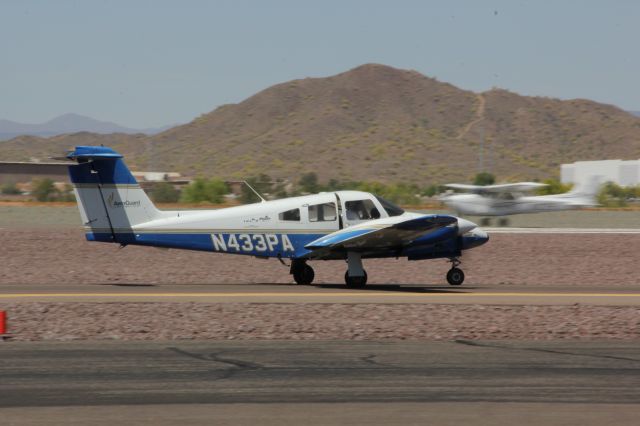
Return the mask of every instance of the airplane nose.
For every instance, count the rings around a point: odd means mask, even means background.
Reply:
[[[468,249],[482,245],[486,243],[489,239],[487,232],[477,227],[468,234],[462,237],[462,249]]]
[[[468,220],[460,218],[458,218],[458,235],[463,235],[468,232],[478,227],[476,224]]]

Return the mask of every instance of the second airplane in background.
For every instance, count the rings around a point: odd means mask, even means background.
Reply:
[[[484,216],[501,216],[526,213],[533,213],[573,209],[597,206],[596,196],[600,185],[598,177],[592,177],[587,185],[578,185],[570,191],[562,194],[532,196],[525,193],[548,185],[542,183],[528,182],[501,184],[484,186],[463,184],[449,184],[444,186],[453,189],[465,191],[468,193],[456,193],[444,195],[441,199],[448,207],[460,214]]]

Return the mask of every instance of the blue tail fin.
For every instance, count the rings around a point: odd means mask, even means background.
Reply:
[[[91,240],[118,242],[122,243],[127,239],[124,235],[132,233],[135,226],[158,218],[160,213],[142,189],[122,159],[122,155],[110,148],[99,146],[78,146],[75,150],[67,154],[67,158],[77,161],[76,165],[69,166],[69,173],[74,189],[83,222],[87,232],[87,238]]]

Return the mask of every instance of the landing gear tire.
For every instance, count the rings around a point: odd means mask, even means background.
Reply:
[[[293,275],[294,279],[297,284],[302,285],[309,285],[313,282],[315,275],[314,271],[312,267],[306,264],[293,270]]]
[[[348,272],[349,271],[345,272],[345,282],[347,287],[352,288],[364,288],[367,282],[367,275],[366,271],[363,270],[364,274],[364,276],[349,276]]]
[[[446,276],[447,280],[450,285],[456,285],[454,286],[461,285],[464,281],[465,277],[463,272],[461,269],[454,267],[449,270]]]

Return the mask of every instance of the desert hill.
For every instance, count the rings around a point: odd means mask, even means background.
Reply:
[[[272,86],[237,104],[225,105],[190,122],[153,136],[117,134],[105,135],[81,133],[50,138],[21,137],[0,143],[0,158],[7,160],[27,160],[32,157],[46,158],[78,144],[102,144],[112,146],[127,156],[127,161],[135,169],[175,170],[188,174],[201,174],[231,179],[266,173],[271,176],[297,180],[301,173],[314,170],[321,179],[403,181],[422,184],[469,180],[478,171],[480,146],[484,146],[483,165],[501,179],[531,179],[558,176],[560,163],[581,160],[611,158],[640,159],[640,119],[616,107],[585,100],[563,101],[551,98],[527,97],[499,89],[478,93],[463,90],[413,71],[405,71],[382,65],[368,64],[337,75],[325,78],[306,78]]]

